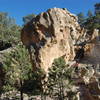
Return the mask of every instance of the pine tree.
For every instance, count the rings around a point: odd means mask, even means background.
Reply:
[[[72,69],[67,66],[69,65],[66,65],[65,60],[61,57],[62,58],[55,59],[53,65],[51,69],[50,67],[49,73],[47,85],[48,89],[46,90],[48,90],[48,94],[54,99],[55,98],[57,98],[57,100],[63,100],[68,97],[68,94],[70,91],[71,93],[71,89],[73,85],[73,81],[71,80],[71,76],[73,72],[73,70]],[[74,96],[72,95],[69,96],[71,98]]]
[[[78,15],[77,13],[78,19],[79,24],[83,26],[84,22],[85,22],[85,18],[84,13],[80,12]]]
[[[89,9],[87,15],[89,18],[93,17],[92,11],[90,10]]]
[[[16,50],[12,51],[6,58],[5,64],[6,78],[7,78],[6,81],[6,86],[4,87],[10,86],[13,90],[14,88],[20,90],[21,98],[19,99],[23,100],[23,88],[24,80],[27,80],[28,78],[29,71],[31,70],[31,66],[29,62],[27,50],[26,52],[25,48],[22,47],[24,46],[17,46]],[[9,89],[8,90],[9,92]]]
[[[24,25],[28,23],[30,21],[35,17],[37,16],[34,14],[30,14],[28,15],[23,17],[23,19]]]
[[[10,53],[5,55],[4,69],[6,74],[5,75],[5,83],[3,87],[4,87],[3,89],[5,92],[15,90],[20,91],[20,100],[23,100],[23,93],[25,93],[31,95],[40,94],[40,93],[42,90],[41,77],[43,77],[43,71],[41,69],[37,69],[37,70],[33,72],[31,64],[30,64],[28,52],[23,45],[19,45]]]
[[[8,16],[8,13],[2,12],[0,12],[0,41],[4,42],[2,43],[7,43],[14,44],[18,43],[20,39],[19,36],[20,38],[20,31],[21,27],[17,25],[16,26],[15,19]]]
[[[100,3],[96,3],[94,6],[95,8],[95,12],[96,16],[98,14],[100,14]]]

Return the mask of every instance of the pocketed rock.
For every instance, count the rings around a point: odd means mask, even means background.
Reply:
[[[21,39],[23,43],[26,47],[30,47],[31,45],[35,48],[36,56],[35,54],[37,61],[36,59],[36,63],[38,63],[38,65],[46,71],[47,71],[50,66],[51,68],[52,62],[53,64],[54,59],[58,58],[62,56],[64,57],[66,61],[70,61],[74,59],[75,53],[74,49],[74,45],[79,37],[81,34],[82,36],[82,28],[81,30],[79,23],[78,25],[77,17],[69,12],[68,10],[64,9],[57,8],[53,8],[48,10],[47,11],[40,14],[35,17],[34,20],[32,20],[23,27],[21,35]]]

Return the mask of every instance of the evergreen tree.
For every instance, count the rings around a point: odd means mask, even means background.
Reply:
[[[15,24],[15,20],[13,18],[9,17],[7,13],[1,12],[0,13],[0,41],[4,42],[2,43],[7,43],[14,44],[18,43],[20,39],[19,40],[20,34],[20,30],[21,28],[17,25]]]
[[[85,23],[84,21],[83,25],[87,30],[88,28],[89,33],[93,33],[94,29],[99,29],[100,31],[100,12],[99,14],[100,10],[100,4],[98,3],[97,3],[94,5],[95,9],[95,14],[94,16],[90,10],[88,12],[88,18],[86,18]]]
[[[6,58],[5,64],[6,78],[6,86],[5,84],[4,89],[9,86],[8,91],[10,91],[10,88],[12,89],[11,90],[16,89],[20,90],[21,98],[21,100],[23,100],[23,91],[22,87],[25,79],[26,81],[28,78],[29,70],[30,72],[31,68],[28,58],[28,54],[25,49],[21,46],[17,46],[16,50],[10,53]]]
[[[100,3],[96,3],[94,6],[95,8],[95,12],[96,16],[98,14],[100,14]]]
[[[87,15],[89,18],[93,17],[92,11],[90,10],[89,9]]]
[[[5,60],[5,64],[4,68],[6,73],[5,76],[5,81],[4,90],[5,92],[15,90],[20,91],[20,100],[23,100],[23,93],[26,93],[31,95],[32,94],[36,94],[40,92],[41,90],[42,85],[41,84],[40,80],[43,74],[42,75],[42,70],[39,70],[38,68],[38,70],[34,72],[32,71],[32,67],[29,60],[28,56],[28,52],[26,50],[22,45],[18,45],[16,49],[9,54],[7,55],[6,56]]]
[[[85,18],[84,13],[80,12],[81,13],[77,14],[78,18],[78,21],[80,25],[83,25],[85,20]]]
[[[25,25],[26,24],[30,21],[35,17],[37,16],[34,14],[30,14],[28,15],[23,17],[23,21]]]
[[[95,9],[95,15],[93,21],[95,22],[92,24],[93,28],[94,29],[99,29],[100,32],[100,3],[97,3],[94,5]]]
[[[72,77],[73,70],[67,66],[63,58],[61,57],[62,58],[55,59],[53,65],[51,69],[50,67],[49,73],[47,85],[48,89],[46,90],[48,90],[48,94],[54,99],[56,98],[58,100],[64,100],[68,98],[68,93],[70,92],[74,93],[71,91],[71,89],[73,85],[73,80],[71,80],[71,75]],[[69,96],[71,100],[75,100],[71,98],[76,95],[74,94],[73,96],[73,94]]]

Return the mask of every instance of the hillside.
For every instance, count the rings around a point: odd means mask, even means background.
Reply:
[[[46,11],[39,14],[35,16],[22,27],[18,26],[14,23],[9,25],[2,22],[1,25],[2,34],[0,38],[0,100],[4,100],[8,98],[8,100],[28,100],[32,99],[39,100],[95,100],[100,100],[100,32],[98,28],[93,28],[91,31],[91,28],[81,27],[86,24],[88,26],[85,21],[84,25],[80,25],[78,22],[78,17],[70,12],[64,8],[51,8]]]

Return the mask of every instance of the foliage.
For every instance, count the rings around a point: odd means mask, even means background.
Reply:
[[[98,14],[100,14],[100,3],[96,3],[94,6],[95,8],[95,12],[96,16]]]
[[[30,95],[40,95],[43,90],[42,89],[42,84],[41,81],[43,76],[44,78],[44,71],[40,68],[37,69],[33,72],[30,74],[29,79],[24,81],[23,88],[24,93],[26,93]]]
[[[49,69],[49,73],[47,85],[48,89],[48,94],[52,96],[51,97],[57,98],[57,100],[63,100],[69,96],[67,94],[73,90],[71,90],[73,86],[73,80],[72,82],[71,77],[73,70],[67,66],[63,58],[61,57],[62,58],[55,59],[53,64],[52,68]],[[73,97],[73,95],[70,95],[70,97]]]
[[[85,18],[84,13],[80,12],[81,13],[77,14],[78,18],[78,21],[80,25],[84,25],[83,24],[85,20]]]
[[[91,10],[89,10],[87,14],[89,16],[85,17],[84,18],[84,14],[82,12],[78,14],[78,19],[81,26],[89,30],[90,32],[90,33],[95,29],[99,29],[100,31],[100,3],[97,3],[94,5],[95,9],[95,14],[94,16]]]
[[[41,90],[41,83],[40,79],[41,77],[39,76],[42,76],[42,72],[44,72],[40,69],[38,69],[38,70],[34,72],[32,71],[32,67],[30,63],[28,53],[26,49],[21,45],[18,45],[10,54],[6,54],[5,58],[5,62],[4,69],[6,74],[5,77],[5,84],[3,90],[4,88],[4,92],[11,91],[9,90],[13,91],[12,90],[22,91],[24,93],[31,94],[29,95],[34,94],[38,94]]]
[[[88,11],[87,15],[90,19],[93,15],[91,10],[88,10]]]
[[[26,24],[30,21],[35,17],[37,16],[34,14],[30,14],[28,15],[23,17],[23,21],[25,25]]]
[[[0,13],[0,40],[6,42],[10,42],[11,44],[15,44],[17,42],[18,44],[20,33],[20,27],[19,26],[15,24],[15,20],[13,18],[9,17],[7,13],[1,12]]]
[[[15,83],[17,87],[18,84],[19,86],[20,80],[23,80],[28,79],[28,75],[27,75],[31,69],[31,64],[30,66],[29,60],[27,56],[28,56],[28,54],[24,48],[20,46],[17,46],[16,50],[12,51],[10,54],[6,55],[4,68],[6,73],[6,86],[8,84],[12,86],[10,87],[15,87]]]

